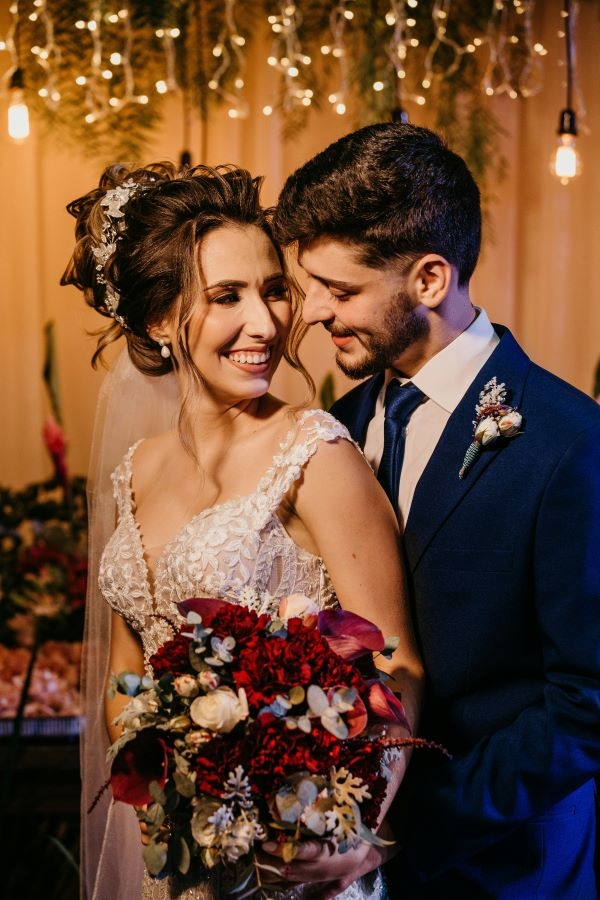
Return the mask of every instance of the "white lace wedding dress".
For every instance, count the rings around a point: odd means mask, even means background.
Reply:
[[[141,637],[146,661],[182,622],[176,606],[179,601],[198,596],[219,597],[274,614],[280,598],[293,593],[305,594],[322,608],[336,605],[332,585],[322,560],[299,547],[289,537],[277,515],[282,500],[322,441],[351,438],[343,425],[323,411],[308,410],[299,415],[296,428],[291,429],[253,493],[231,499],[199,513],[164,547],[157,562],[152,587],[136,520],[131,488],[132,466],[137,443],[128,452],[113,476],[119,517],[117,528],[106,547],[100,565],[99,583],[102,594],[111,607],[123,616]],[[218,876],[212,873],[204,882],[190,886],[176,886],[170,879],[156,880],[145,874],[140,894],[144,900],[164,900],[175,897],[187,900],[215,900],[225,895],[219,889]],[[356,882],[339,896],[345,900],[384,900],[387,896],[382,874],[376,872]],[[278,896],[290,900],[303,897],[303,891],[301,886]]]

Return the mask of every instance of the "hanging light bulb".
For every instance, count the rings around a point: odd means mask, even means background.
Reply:
[[[581,160],[576,145],[577,130],[576,117],[572,102],[573,65],[572,40],[572,21],[570,0],[564,0],[563,9],[566,64],[566,107],[560,112],[558,132],[558,144],[551,158],[550,165],[550,170],[559,180],[561,184],[566,185],[581,172]]]
[[[576,146],[577,127],[575,114],[572,109],[566,108],[561,111],[559,122],[557,147],[551,158],[551,171],[560,181],[564,186],[581,173],[581,159]]]
[[[25,140],[30,135],[29,120],[29,112],[25,101],[24,90],[23,70],[18,66],[13,72],[10,79],[9,86],[8,127],[8,131],[9,137],[18,142]]]

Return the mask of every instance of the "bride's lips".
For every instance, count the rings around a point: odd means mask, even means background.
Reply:
[[[247,372],[251,372],[255,374],[260,374],[269,370],[271,364],[272,350],[271,346],[257,348],[255,347],[239,349],[228,351],[223,354],[235,367]]]

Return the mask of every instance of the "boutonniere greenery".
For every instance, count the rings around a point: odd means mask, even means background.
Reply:
[[[479,395],[479,401],[475,408],[477,417],[473,422],[474,429],[472,441],[467,450],[459,474],[459,478],[463,479],[479,453],[482,447],[492,443],[501,437],[507,438],[515,436],[519,432],[522,422],[522,416],[515,408],[505,403],[507,391],[504,383],[498,384],[495,376],[487,382]]]

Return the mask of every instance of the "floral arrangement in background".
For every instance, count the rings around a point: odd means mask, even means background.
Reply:
[[[55,374],[52,323],[46,327],[46,359],[44,374],[53,412],[43,426],[43,439],[52,460],[54,472],[49,479],[15,490],[0,485],[0,717],[79,715],[79,670],[87,578],[87,516],[85,479],[69,476],[66,458],[67,444],[60,421],[60,410]]]
[[[217,866],[226,884],[248,891],[243,896],[261,892],[261,869],[253,853],[254,844],[269,838],[280,842],[286,862],[294,857],[298,843],[305,837],[328,839],[343,853],[361,840],[383,843],[373,831],[387,789],[388,765],[400,746],[429,744],[412,736],[400,701],[385,684],[373,661],[373,653],[389,654],[397,644],[397,639],[385,640],[377,627],[362,617],[339,609],[320,611],[303,596],[295,595],[282,601],[277,618],[223,600],[202,598],[185,601],[178,606],[187,619],[180,631],[151,657],[152,678],[123,673],[113,677],[113,690],[133,696],[116,720],[122,724],[122,734],[109,750],[113,798],[136,806],[139,819],[148,826],[149,844],[142,849],[147,870],[158,878],[171,873],[200,875]]]

